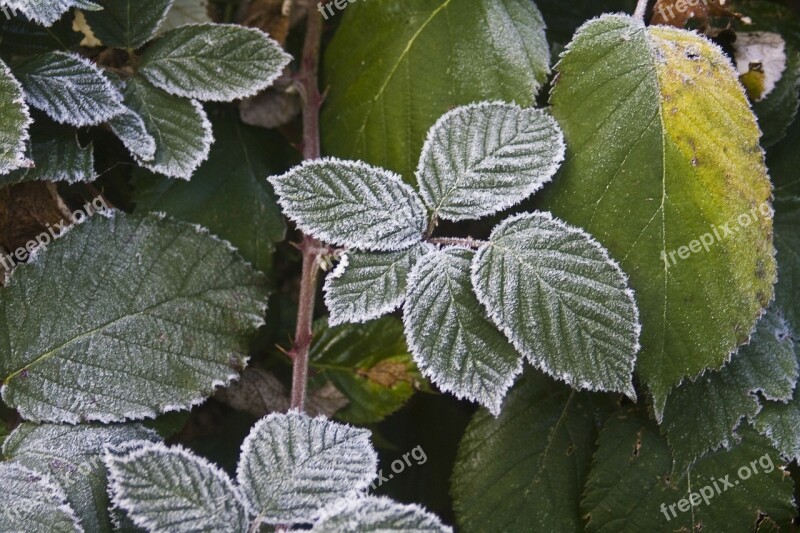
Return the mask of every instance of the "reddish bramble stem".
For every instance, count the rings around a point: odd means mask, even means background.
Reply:
[[[308,361],[312,338],[312,326],[321,253],[326,250],[318,240],[305,234],[300,247],[303,255],[301,281],[296,327],[294,342],[289,354],[293,362],[293,371],[291,401],[291,408],[303,411],[305,402],[308,374]],[[307,18],[307,27],[300,70],[296,79],[303,102],[303,156],[306,160],[319,158],[321,154],[319,126],[319,113],[323,99],[318,86],[318,75],[322,22],[319,13],[309,8]]]

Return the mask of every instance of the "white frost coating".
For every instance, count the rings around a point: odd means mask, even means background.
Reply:
[[[325,302],[330,312],[329,325],[333,326],[345,323],[362,323],[382,316],[397,309],[405,300],[408,275],[419,258],[435,248],[431,245],[424,242],[410,248],[396,252],[350,252],[343,256],[341,261],[325,280],[324,289]]]
[[[84,531],[77,516],[68,504],[63,490],[47,476],[12,462],[1,462],[0,467],[0,510],[2,517],[0,524],[2,531],[32,533],[80,533]]]
[[[29,127],[32,122],[28,106],[25,102],[21,85],[4,62],[0,59],[0,102],[3,124],[0,130],[0,174],[6,174],[18,168],[32,166],[32,162],[26,158],[27,143],[30,138]],[[8,116],[9,111],[18,115],[16,117]]]
[[[353,498],[364,493],[376,474],[377,456],[371,444],[369,431],[329,421],[322,416],[313,419],[295,410],[285,414],[269,414],[257,423],[243,443],[237,471],[237,479],[253,513],[258,515],[264,524],[290,524],[309,523],[315,520],[321,508],[342,498]]]
[[[787,64],[786,43],[779,34],[768,32],[742,32],[736,34],[736,40],[733,45],[736,69],[740,75],[746,74],[752,70],[763,73],[764,90],[755,101],[760,101],[767,97],[774,89],[786,69]]]
[[[499,102],[484,102],[457,108],[442,116],[428,132],[416,173],[421,195],[430,209],[441,218],[454,221],[480,218],[513,206],[531,195],[552,179],[564,157],[566,148],[562,132],[556,122],[546,111],[535,109],[523,109],[518,106]]]
[[[147,160],[133,154],[138,163],[143,167],[166,176],[189,180],[196,169],[208,158],[213,138],[212,126],[201,104],[194,100],[188,100],[172,96],[153,86],[142,78],[133,78],[124,90],[126,106],[143,121],[147,134],[157,140],[155,153],[151,159]]]
[[[280,45],[261,30],[234,25],[206,23],[186,25],[168,32],[148,46],[141,58],[138,71],[153,84],[171,94],[206,101],[230,101],[254,95],[270,86],[281,74],[292,58]]]
[[[357,161],[344,161],[333,157],[305,162],[282,175],[268,178],[278,195],[278,200],[284,212],[302,231],[330,244],[362,250],[379,251],[395,251],[407,248],[421,241],[427,225],[425,208],[416,192],[395,173]]]
[[[420,506],[413,504],[401,504],[385,497],[370,496],[363,498],[339,501],[327,507],[320,513],[320,517],[311,529],[311,533],[393,533],[452,533],[452,528],[444,525],[440,519]]]
[[[126,108],[125,112],[113,118],[109,121],[109,125],[114,133],[122,142],[134,158],[145,163],[153,161],[157,148],[155,138],[148,133],[146,126],[143,120],[140,116]]]
[[[51,26],[63,16],[67,11],[73,7],[85,10],[98,10],[102,8],[95,2],[87,0],[0,0],[0,6],[4,6],[14,10],[18,10],[28,18],[47,27]]]
[[[488,311],[490,317],[517,349],[539,368],[552,376],[578,388],[623,392],[635,401],[636,396],[632,381],[632,374],[638,350],[640,329],[638,310],[625,274],[599,243],[584,231],[568,225],[546,213],[534,212],[509,217],[494,229],[489,242],[480,248],[472,263],[472,283],[478,298]]]
[[[430,252],[418,261],[408,278],[408,289],[403,318],[405,332],[409,348],[421,372],[435,383],[440,390],[482,404],[495,416],[499,415],[503,399],[522,368],[522,358],[488,319],[485,311],[474,295],[470,279],[470,265],[474,252],[465,248],[455,247]]]
[[[79,426],[22,423],[3,443],[3,456],[15,463],[50,477],[63,491],[71,508],[75,511],[84,529],[90,532],[109,531],[109,523],[97,511],[108,507],[106,470],[100,458],[106,445],[117,445],[133,439],[161,440],[155,432],[137,424],[101,426],[77,425]]]
[[[79,127],[97,125],[125,111],[122,101],[122,96],[117,89],[92,62],[75,54],[56,51],[33,57],[14,70],[25,91],[25,97],[30,105],[44,112],[56,122]]]
[[[226,386],[247,363],[250,335],[262,324],[267,295],[264,278],[231,252],[228,245],[193,226],[149,215],[139,216],[94,217],[56,241],[31,264],[18,266],[0,297],[0,321],[7,330],[8,353],[0,362],[0,372],[5,380],[2,396],[28,419],[74,423],[89,420],[108,422],[152,417],[163,411],[185,409],[203,402],[217,386]],[[16,321],[12,309],[24,302],[30,314]],[[64,315],[64,306],[69,306],[71,313]]]
[[[208,461],[179,446],[168,447],[161,443],[144,442],[134,447],[125,447],[120,450],[108,448],[103,459],[110,473],[109,491],[114,505],[125,510],[136,525],[151,532],[166,533],[206,531],[220,531],[244,533],[248,531],[248,512],[240,492],[226,473]]]

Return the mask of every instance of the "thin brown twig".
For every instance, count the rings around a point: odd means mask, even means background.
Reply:
[[[300,247],[303,255],[301,281],[295,336],[292,348],[289,352],[293,362],[293,372],[291,398],[291,409],[304,410],[308,377],[308,364],[309,352],[312,340],[312,325],[320,261],[319,260],[325,249],[320,241],[308,235],[304,235]],[[302,150],[304,159],[317,159],[321,156],[319,123],[319,113],[323,98],[319,91],[318,80],[319,59],[322,28],[322,20],[318,11],[309,10],[307,17],[307,27],[300,69],[296,79],[303,102],[303,141]]]

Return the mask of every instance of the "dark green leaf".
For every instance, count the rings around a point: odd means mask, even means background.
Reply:
[[[214,135],[217,140],[212,147],[207,161],[198,168],[189,182],[141,172],[136,180],[134,198],[138,211],[151,211],[164,212],[180,220],[200,224],[216,235],[231,242],[243,257],[261,271],[268,272],[271,268],[274,243],[284,239],[286,229],[284,220],[265,177],[279,168],[272,154],[276,151],[269,148],[277,143],[274,136],[264,130],[243,125],[230,113],[214,115],[213,123]]]
[[[159,26],[164,20],[168,11],[173,4],[173,0],[97,0],[97,3],[103,7],[103,11],[88,11],[84,13],[86,20],[90,26],[94,35],[106,46],[134,50],[142,46],[154,36]]]
[[[379,2],[359,2],[350,4],[325,56],[325,86],[330,88],[322,116],[323,144],[327,153],[349,159],[359,159],[400,173],[406,181],[413,182],[419,154],[429,128],[450,108],[486,100],[503,100],[527,107],[533,103],[536,91],[546,78],[549,67],[549,52],[541,16],[534,4],[528,0],[386,0]]]
[[[452,491],[458,522],[464,532],[501,531],[505,532],[544,531],[580,531],[582,526],[578,507],[583,485],[588,474],[599,426],[614,406],[607,396],[575,391],[534,371],[528,371],[508,395],[502,414],[496,419],[484,410],[476,414],[469,425],[461,443],[452,480]]]

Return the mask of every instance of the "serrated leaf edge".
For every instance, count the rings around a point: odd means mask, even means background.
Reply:
[[[484,251],[491,247],[495,235],[517,220],[535,217],[542,217],[553,223],[562,227],[566,232],[576,233],[598,251],[604,259],[606,263],[614,269],[626,286],[623,293],[630,303],[634,311],[633,354],[629,361],[629,370],[630,378],[627,389],[621,390],[612,389],[613,392],[621,392],[636,403],[637,399],[636,391],[633,386],[632,377],[638,354],[641,348],[639,340],[642,327],[633,289],[629,286],[629,278],[618,263],[611,257],[606,249],[596,239],[583,229],[568,224],[553,216],[550,212],[535,211],[528,213],[521,213],[507,218],[501,222],[493,229],[488,242],[480,247],[475,254],[471,266],[471,278],[474,292],[491,320],[513,345],[515,349],[537,368],[579,390],[601,391],[606,389],[599,389],[591,383],[585,381],[576,383],[569,374],[565,373],[560,374],[551,369],[544,358],[533,353],[529,353],[524,350],[518,337],[511,327],[503,323],[498,311],[492,309],[484,294],[476,288],[480,286],[478,275],[479,259]]]

